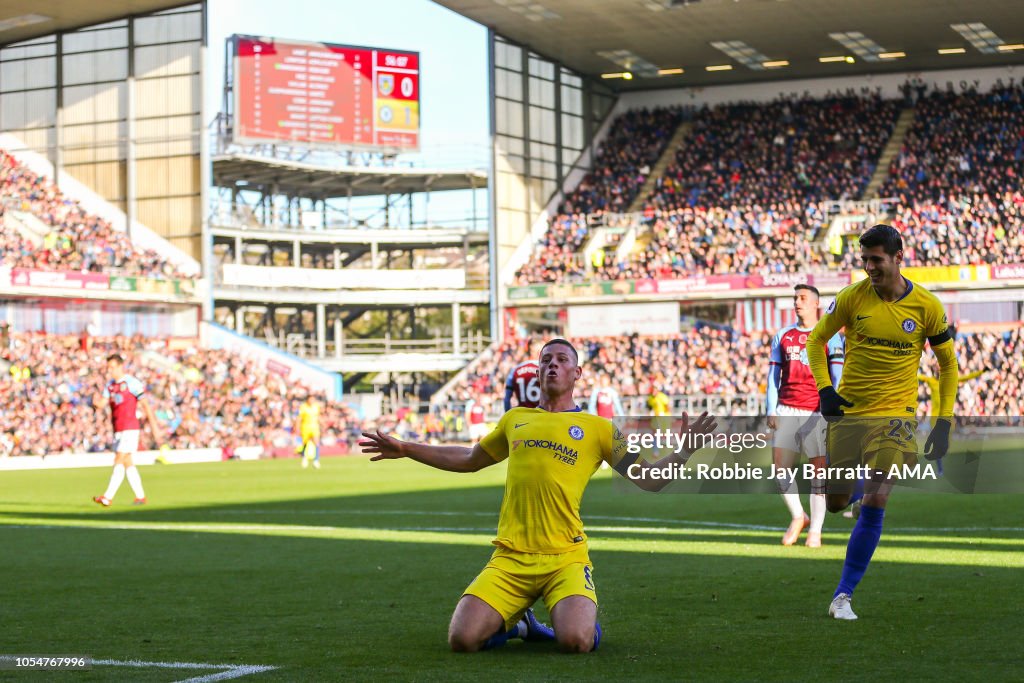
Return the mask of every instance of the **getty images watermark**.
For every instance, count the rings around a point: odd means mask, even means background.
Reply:
[[[824,485],[834,490],[846,490],[862,479],[886,479],[896,485],[938,492],[985,493],[1024,493],[1024,420],[1019,417],[958,417],[948,454],[942,460],[930,460],[922,453],[932,421],[901,417],[845,418],[829,425],[821,417],[779,417],[770,430],[764,417],[718,418],[715,433],[703,434],[687,430],[679,418],[648,416],[615,417],[617,456],[632,464],[617,469],[622,481],[657,480],[669,482],[662,491],[682,493],[777,493],[779,481],[795,480],[803,489]],[[623,491],[637,491],[636,486],[627,486]]]

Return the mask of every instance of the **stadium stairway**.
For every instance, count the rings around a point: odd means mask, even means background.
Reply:
[[[15,230],[37,248],[42,246],[45,237],[52,229],[32,214],[20,211],[12,211],[6,212],[3,216],[3,220],[6,226]]]
[[[900,151],[907,134],[914,121],[916,110],[912,107],[907,107],[902,110],[897,120],[892,133],[878,160],[874,173],[861,198],[863,200],[868,200],[876,197],[879,190],[889,175],[889,168],[892,161]]]
[[[675,158],[677,150],[684,140],[692,130],[692,122],[686,120],[677,128],[636,196],[627,211],[633,213],[642,211],[647,199],[654,190],[657,179],[663,176],[666,170]]]

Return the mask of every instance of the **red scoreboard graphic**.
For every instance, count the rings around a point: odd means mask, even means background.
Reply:
[[[311,146],[381,148],[391,150],[416,150],[419,146],[419,53],[413,52],[235,35],[232,39],[234,47],[234,141],[241,143],[292,143]]]

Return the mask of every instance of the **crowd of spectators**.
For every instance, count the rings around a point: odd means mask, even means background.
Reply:
[[[589,232],[586,212],[560,212],[528,262],[517,273],[513,283],[584,281],[594,279],[673,278],[720,273],[758,274],[856,269],[860,264],[855,237],[849,234],[834,254],[826,237],[831,219],[825,201],[861,198],[898,115],[900,101],[868,97],[784,100],[768,104],[735,104],[706,108],[693,115],[693,128],[645,204],[642,214],[633,218],[638,236],[635,248],[622,255],[611,249],[595,262],[585,262],[579,250]],[[1006,264],[1024,261],[1024,86],[1019,85],[982,94],[915,91],[915,120],[879,194],[889,199],[889,221],[905,235],[905,265]],[[612,149],[622,140],[610,137],[600,159],[616,156]],[[617,176],[599,170],[591,174],[613,182]]]
[[[0,149],[0,266],[55,271],[101,272],[119,275],[176,278],[185,277],[176,267],[153,250],[140,248],[122,232],[114,229],[107,221],[89,212],[64,194],[49,178],[36,174],[6,152]],[[51,230],[41,237],[41,244],[37,245],[10,224],[7,214],[13,210],[34,215]]]
[[[881,196],[898,198],[893,214],[893,225],[903,232],[909,265],[1003,264],[1021,262],[1024,249],[1024,85],[996,88],[986,93],[936,91],[917,99],[914,121],[899,152],[890,164],[888,177],[881,190]]]
[[[960,377],[982,373],[978,376],[961,383],[957,396],[956,414],[960,416],[1015,416],[1019,418],[1024,410],[1024,332],[1024,328],[1019,327],[1002,332],[980,332],[957,335],[956,342]],[[922,375],[934,378],[939,376],[937,362],[932,354],[925,353],[922,363]],[[931,412],[931,391],[928,383],[921,383],[919,397],[922,402],[922,412]]]
[[[935,91],[920,99],[916,105],[914,122],[907,134],[900,151],[890,164],[889,175],[881,193],[886,196],[902,195],[912,199],[940,201],[952,195],[986,193],[994,196],[1020,189],[1024,163],[1024,86],[998,87],[986,93]]]
[[[770,334],[739,335],[727,329],[701,326],[677,335],[654,337],[614,337],[570,339],[580,352],[584,373],[576,388],[576,402],[585,406],[592,391],[606,376],[629,410],[630,397],[645,398],[657,390],[672,396],[691,396],[702,394],[720,398],[726,412],[744,415],[750,404],[743,399],[752,394],[759,399],[765,395],[770,345]],[[962,383],[956,407],[957,415],[985,415],[1020,416],[1024,403],[1024,327],[1002,332],[971,332],[958,334],[955,341],[962,376],[980,370],[982,374]],[[493,346],[470,365],[465,378],[450,389],[449,397],[453,402],[478,401],[491,408],[492,413],[501,411],[505,380],[510,370],[522,361],[537,357],[544,338],[538,336],[512,340]],[[933,354],[924,353],[921,375],[938,377],[938,369]],[[920,383],[921,415],[930,412],[930,391],[926,383]],[[643,401],[633,402],[635,414],[643,414]]]
[[[93,338],[10,332],[0,353],[0,360],[6,369],[0,377],[0,432],[3,436],[0,455],[43,454],[107,451],[112,440],[108,403],[102,396],[107,380],[106,357],[118,352],[128,359],[128,372],[138,377],[147,388],[146,397],[154,409],[163,433],[144,435],[142,447],[157,448],[165,443],[172,448],[236,448],[249,445],[280,449],[295,447],[294,427],[298,409],[308,390],[258,366],[253,360],[222,350],[168,348],[167,340],[132,337]],[[362,426],[348,405],[322,402],[322,439],[325,445],[350,444]]]
[[[731,404],[734,398],[763,392],[766,385],[768,335],[736,336],[730,330],[701,326],[688,332],[675,335],[584,338],[569,338],[580,352],[584,373],[576,388],[576,401],[584,404],[593,390],[606,375],[627,405],[633,397],[644,399],[656,390],[671,395],[711,394],[742,413],[746,404]],[[500,412],[507,374],[516,364],[537,356],[544,339],[537,337],[510,340],[491,347],[468,367],[466,377],[449,389],[448,398],[455,402],[478,401]]]
[[[592,167],[574,191],[562,202],[533,258],[516,277],[522,282],[559,280],[585,272],[576,255],[589,234],[588,215],[623,213],[629,208],[680,123],[693,112],[683,106],[628,111],[617,118],[599,149]]]
[[[0,356],[6,369],[0,377],[0,456],[108,451],[111,441],[109,409],[102,395],[106,381],[106,356],[117,351],[129,359],[129,370],[145,384],[162,433],[144,435],[142,448],[222,448],[226,454],[242,446],[262,446],[265,452],[290,455],[296,444],[295,426],[299,406],[308,390],[260,368],[251,360],[225,351],[169,348],[166,340],[120,337],[90,339],[86,345],[80,337],[4,332]],[[575,392],[577,402],[585,406],[593,390],[605,381],[620,394],[628,412],[644,415],[646,397],[659,390],[670,396],[703,397],[718,415],[745,414],[763,409],[769,345],[768,334],[739,335],[729,329],[704,325],[676,335],[585,338],[571,340],[580,352],[584,372]],[[480,402],[491,417],[500,414],[506,376],[516,364],[538,355],[542,336],[515,339],[493,346],[470,365],[464,379],[449,389],[443,406],[425,415],[406,408],[363,422],[347,404],[322,401],[322,443],[336,452],[349,452],[362,429],[377,428],[414,440],[444,441],[465,438],[466,422],[463,407],[468,401]],[[956,339],[961,375],[982,371],[960,385],[956,414],[1019,416],[1024,405],[1024,328],[1007,331],[960,333]],[[925,376],[938,377],[935,359],[926,352],[920,373]],[[929,386],[921,382],[921,414],[931,411]]]
[[[775,102],[728,104],[704,109],[695,117],[691,134],[684,140],[648,202],[660,210],[689,206],[754,205],[775,202],[809,203],[826,199],[859,199],[873,173],[876,161],[891,134],[900,109],[898,102],[876,96],[784,99]]]
[[[821,239],[827,226],[826,216],[815,203],[802,207],[796,202],[776,202],[764,206],[684,207],[648,212],[649,218],[645,219],[649,240],[643,247],[621,258],[610,259],[594,272],[602,279],[677,278],[699,275],[737,273],[764,274],[782,272],[807,272],[830,268],[829,255],[813,242]]]

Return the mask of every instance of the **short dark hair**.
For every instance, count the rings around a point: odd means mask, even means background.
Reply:
[[[117,353],[112,353],[107,358],[107,362],[116,362],[120,364],[124,364],[124,360],[122,356]]]
[[[860,236],[859,241],[862,248],[872,248],[878,246],[882,246],[886,254],[894,255],[903,249],[903,241],[900,232],[891,226],[883,224],[879,224],[870,228]]]
[[[553,345],[563,345],[568,347],[572,352],[578,365],[579,359],[579,354],[573,345],[567,340],[563,338],[553,338],[545,343],[541,348],[540,355],[543,355],[544,349]]]
[[[820,298],[820,294],[819,290],[815,287],[811,285],[805,284],[798,284],[794,286],[794,291],[806,290],[812,292],[815,296]]]

